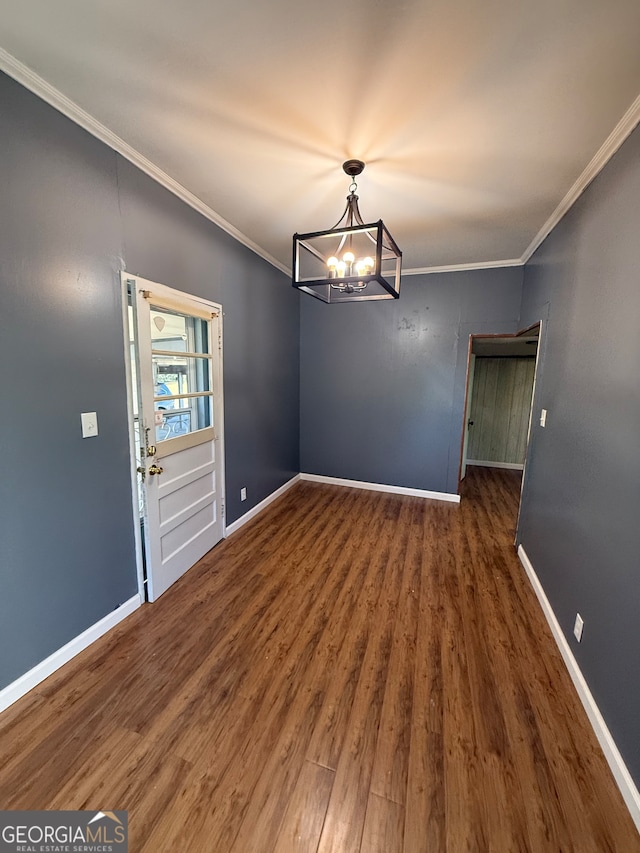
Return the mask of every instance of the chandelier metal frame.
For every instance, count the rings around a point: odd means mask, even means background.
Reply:
[[[362,160],[352,159],[343,162],[343,170],[351,178],[345,211],[332,229],[293,235],[292,286],[327,303],[340,302],[399,298],[402,253],[381,219],[371,223],[365,223],[359,211],[356,178],[366,166]]]

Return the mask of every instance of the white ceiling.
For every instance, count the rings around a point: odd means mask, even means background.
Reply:
[[[349,181],[340,168],[343,160],[356,156],[368,164],[358,180],[361,212],[367,222],[382,218],[403,251],[405,271],[522,262],[640,117],[640,1],[631,0],[269,0],[1,0],[0,15],[0,66],[95,132],[280,267],[289,268],[292,233],[332,227],[343,211]]]

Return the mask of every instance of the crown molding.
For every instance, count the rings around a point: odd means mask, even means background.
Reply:
[[[490,269],[522,266],[524,262],[523,258],[510,259],[472,263],[458,264],[407,269],[402,269],[402,276],[420,275],[424,274],[456,272],[474,270]]]
[[[603,169],[640,122],[640,94],[632,104],[592,159],[545,223],[520,258],[500,261],[439,266],[402,270],[402,276],[519,266],[525,265],[546,238],[571,208],[587,187]]]
[[[62,93],[2,48],[0,48],[0,69],[19,83],[140,169],[150,177],[247,248],[287,275],[292,274],[289,269],[236,228],[183,186]]]
[[[548,219],[523,254],[521,263],[526,263],[550,233],[574,204],[587,187],[597,176],[633,131],[640,121],[640,94],[635,100],[598,151]]]
[[[292,270],[263,249],[182,185],[62,93],[2,48],[0,48],[0,69],[30,91],[126,159],[177,197],[254,253],[288,276]],[[593,158],[545,223],[520,258],[493,261],[403,269],[403,276],[522,266],[527,263],[535,251],[573,205],[592,180],[596,177],[640,122],[640,96],[638,96]]]

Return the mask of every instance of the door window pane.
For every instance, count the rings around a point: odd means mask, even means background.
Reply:
[[[154,397],[169,397],[177,395],[211,391],[210,372],[210,357],[172,356],[154,353],[152,356],[154,380]],[[156,407],[172,408],[182,401],[169,399],[160,401],[156,400]]]
[[[176,352],[185,352],[209,354],[209,323],[205,319],[186,315],[166,309],[157,307],[151,307],[150,314],[150,322],[152,349]]]
[[[209,351],[209,321],[160,307],[150,307],[150,322],[152,345],[152,363],[154,382],[154,405],[156,421],[156,443],[212,426],[212,394],[211,365],[212,357]]]
[[[160,422],[156,424],[156,443],[212,426],[212,395],[203,395],[179,400],[167,401],[176,404],[169,408],[158,408],[160,402],[156,402],[156,416]]]

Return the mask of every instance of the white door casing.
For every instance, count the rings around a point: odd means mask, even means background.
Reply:
[[[131,288],[137,347],[137,369],[141,458],[136,461],[141,474],[143,495],[147,596],[153,602],[224,536],[224,475],[222,373],[222,306],[137,277],[123,275]],[[176,370],[172,389],[160,381],[164,372]]]
[[[463,427],[464,432],[460,479],[461,481],[466,476],[467,458],[469,438],[469,431],[471,424],[470,418],[471,410],[471,402],[473,394],[473,388],[475,369],[475,354],[470,353],[468,370],[467,393],[465,407],[465,419]]]

